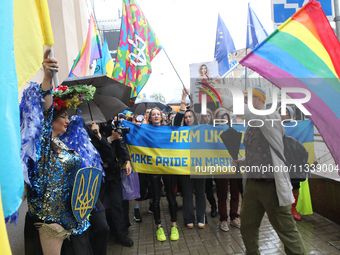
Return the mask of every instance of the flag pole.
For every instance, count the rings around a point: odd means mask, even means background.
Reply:
[[[339,0],[334,0],[334,5],[335,15],[334,19],[336,26],[336,34],[339,41],[340,39],[340,15],[339,4]]]
[[[230,53],[228,56],[229,67],[231,66],[229,65],[233,63],[233,55]],[[232,72],[231,74],[231,78],[234,78],[234,76]],[[229,58],[230,55],[230,60]]]
[[[248,74],[248,70],[246,66],[245,69],[245,92],[247,88],[247,80],[248,76],[247,78]],[[246,57],[247,55],[247,46],[246,48]]]
[[[55,88],[59,87],[59,82],[57,73],[54,69],[53,71],[53,78],[54,86]],[[53,46],[48,46],[50,50],[50,52],[49,57],[54,58],[54,55]]]
[[[163,46],[163,51],[164,51],[168,59],[176,73],[182,84],[183,88],[184,90],[185,88],[185,86],[177,71],[169,57],[164,48]],[[193,101],[190,95],[188,95],[191,102],[192,104],[193,102]]]
[[[237,64],[236,64],[225,73],[221,78],[224,78],[228,75],[233,71],[237,68],[235,67],[238,67],[239,63],[238,61]]]

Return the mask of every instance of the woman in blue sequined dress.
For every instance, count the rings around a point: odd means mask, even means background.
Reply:
[[[44,55],[43,67],[45,75],[42,83],[39,88],[37,84],[32,84],[33,90],[35,85],[36,94],[45,100],[42,100],[43,114],[41,134],[35,143],[35,159],[29,158],[27,162],[27,171],[28,181],[27,190],[28,212],[26,219],[26,225],[28,220],[33,223],[38,230],[41,247],[35,244],[30,244],[34,254],[53,254],[60,254],[61,249],[64,239],[72,235],[78,235],[83,233],[89,226],[88,221],[78,222],[73,214],[71,206],[71,196],[75,177],[77,172],[81,166],[81,158],[74,150],[70,150],[62,141],[59,136],[66,132],[69,121],[67,112],[67,108],[61,96],[66,91],[67,87],[63,86],[59,86],[59,97],[52,93],[52,83],[53,71],[58,71],[58,64],[55,58],[48,58],[49,50],[47,50]],[[25,245],[30,242],[25,241]],[[24,233],[26,237],[28,233]]]

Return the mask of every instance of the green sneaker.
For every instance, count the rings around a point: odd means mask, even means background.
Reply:
[[[175,241],[179,239],[179,233],[177,227],[178,226],[173,226],[171,229],[171,234],[170,239],[173,241]]]
[[[166,237],[164,233],[164,231],[162,227],[158,227],[158,228],[156,232],[157,240],[161,242],[166,241]]]

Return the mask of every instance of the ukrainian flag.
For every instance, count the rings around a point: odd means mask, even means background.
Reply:
[[[102,48],[102,58],[98,59],[96,68],[94,74],[102,74],[106,75],[111,78],[112,78],[113,67],[114,67],[113,61],[109,52],[109,50],[106,37],[103,45]]]

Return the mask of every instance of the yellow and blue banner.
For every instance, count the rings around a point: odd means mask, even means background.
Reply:
[[[228,129],[228,126],[220,126],[202,125],[177,127],[169,126],[157,126],[145,124],[139,125],[129,122],[124,121],[124,125],[130,128],[130,133],[124,136],[130,152],[131,161],[134,169],[138,172],[151,174],[202,175],[212,174],[208,167],[217,167],[213,172],[217,174],[225,174],[232,173],[231,164],[231,157],[226,148],[220,136],[222,132]],[[290,123],[283,123],[286,127],[286,135],[294,137],[304,145],[309,154],[309,162],[312,163],[314,158],[314,126],[310,120]],[[245,125],[233,125],[233,128],[243,133],[247,130]],[[243,142],[243,135],[240,146],[239,157],[243,157],[245,153]]]

